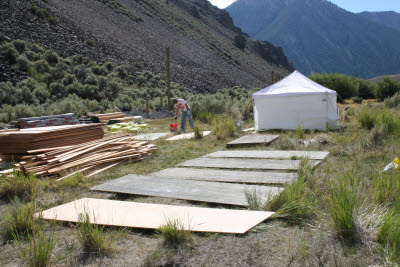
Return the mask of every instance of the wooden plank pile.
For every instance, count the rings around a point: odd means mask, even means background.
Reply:
[[[71,146],[103,138],[104,136],[104,132],[101,124],[92,124],[88,125],[79,125],[57,126],[27,129],[0,131],[0,157],[4,160],[15,160],[22,156],[26,155],[28,151],[33,150],[53,148],[63,146]]]
[[[129,135],[114,135],[106,137],[102,139],[70,146],[56,147],[28,151],[28,156],[25,156],[21,159],[26,160],[14,165],[22,172],[34,174],[38,176],[57,177],[64,176],[60,180],[73,175],[78,172],[89,173],[87,177],[93,175],[124,162],[141,160],[148,157],[155,148],[154,145],[150,145],[142,141],[136,141]]]
[[[126,117],[125,113],[121,112],[115,112],[115,113],[97,114],[95,114],[91,115],[93,121],[94,118],[94,121],[98,120],[100,122],[105,123],[109,121],[109,120],[116,119],[124,118]]]
[[[28,128],[43,127],[50,126],[67,125],[71,125],[78,124],[78,120],[76,118],[74,113],[67,113],[69,114],[53,115],[37,117],[22,118],[18,119],[15,121],[11,121],[10,124],[15,126],[18,128],[23,129]]]

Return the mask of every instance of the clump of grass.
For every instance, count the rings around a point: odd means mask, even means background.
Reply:
[[[212,123],[214,119],[214,115],[210,112],[203,111],[199,111],[196,117],[199,120],[204,123],[210,124]]]
[[[296,148],[296,146],[290,139],[290,138],[285,135],[283,136],[274,142],[275,147],[280,150],[292,150]]]
[[[301,124],[300,123],[296,129],[296,134],[299,139],[303,139],[305,136],[305,129],[303,125]]]
[[[384,246],[387,250],[389,258],[393,261],[400,263],[400,215],[399,217],[400,209],[400,201],[398,199],[395,205],[390,209],[386,213],[382,220],[380,228],[378,232],[378,242]]]
[[[50,11],[44,8],[40,8],[33,3],[32,3],[29,8],[30,13],[31,12],[41,19],[42,19],[46,20],[52,24],[57,24],[57,19],[52,16],[51,17]]]
[[[48,235],[42,229],[36,229],[32,234],[28,235],[28,246],[24,246],[21,240],[18,235],[15,235],[16,245],[16,251],[18,256],[25,266],[36,267],[47,266],[51,266],[51,258],[52,252],[55,246],[54,230],[52,229]]]
[[[81,243],[85,252],[94,254],[98,254],[99,256],[103,256],[107,255],[111,253],[113,249],[113,240],[107,238],[107,237],[103,227],[90,222],[89,214],[84,213],[79,215],[79,220],[77,232],[79,240]]]
[[[346,183],[343,178],[336,184],[338,185],[333,185],[329,193],[328,199],[329,205],[329,209],[334,225],[337,236],[341,239],[347,242],[355,242],[357,238],[357,233],[356,229],[355,218],[356,198],[353,190],[351,186]]]
[[[360,123],[362,128],[371,130],[377,123],[376,117],[373,114],[370,109],[364,109],[361,113],[358,119]]]
[[[374,181],[374,189],[373,191],[375,202],[380,205],[383,204],[393,204],[396,200],[400,198],[400,183],[399,174],[395,172],[391,173],[381,174],[377,175]]]
[[[194,126],[193,131],[194,129],[194,139],[197,140],[203,139],[203,133],[200,127],[198,126]]]
[[[250,210],[263,210],[265,206],[266,203],[262,196],[262,193],[254,187],[250,187],[252,188],[247,188],[244,190],[244,194]]]
[[[170,219],[168,218],[166,223],[164,225],[160,226],[158,230],[157,231],[157,235],[163,238],[163,246],[175,248],[179,245],[184,243],[190,240],[191,238],[191,231],[186,229],[183,223],[177,219]]]
[[[229,137],[234,137],[235,135],[236,129],[235,122],[232,118],[226,117],[221,117],[223,118],[215,119],[214,122],[214,127],[213,132],[215,133],[218,140],[225,140]]]
[[[55,185],[55,189],[59,190],[60,189],[72,188],[76,188],[82,185],[83,182],[84,184],[83,175],[80,171],[73,176],[60,181],[60,182]]]
[[[23,204],[18,198],[14,198],[16,199],[12,201],[11,206],[3,218],[2,223],[1,232],[5,240],[12,240],[16,235],[19,237],[25,237],[33,233],[36,227],[34,216],[35,212],[35,208],[33,203]]]
[[[38,187],[38,182],[35,176],[27,174],[27,175],[20,172],[15,171],[12,175],[8,177],[4,177],[4,178],[0,180],[0,198],[7,199],[14,199],[14,197],[18,197],[20,199],[28,201],[32,200],[37,191]]]

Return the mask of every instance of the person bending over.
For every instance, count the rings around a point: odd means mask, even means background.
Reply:
[[[192,112],[190,107],[187,102],[183,99],[173,99],[173,101],[176,112],[175,120],[177,120],[178,115],[180,110],[182,114],[181,125],[181,131],[184,132],[185,132],[186,120],[187,116],[189,120],[189,123],[193,130],[194,124],[192,116]]]

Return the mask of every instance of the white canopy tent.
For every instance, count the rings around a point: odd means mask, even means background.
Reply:
[[[253,94],[255,131],[259,131],[273,129],[279,129],[294,130],[301,126],[305,129],[311,130],[315,129],[320,130],[325,130],[328,124],[331,129],[336,129],[338,121],[337,110],[337,92],[318,84],[309,79],[296,70],[293,73],[280,81],[260,91]]]

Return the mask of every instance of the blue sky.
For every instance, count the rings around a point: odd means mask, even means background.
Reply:
[[[400,0],[329,0],[332,2],[343,8],[352,12],[371,11],[395,11],[400,13]],[[208,0],[213,4],[221,8],[224,8],[236,0]]]

